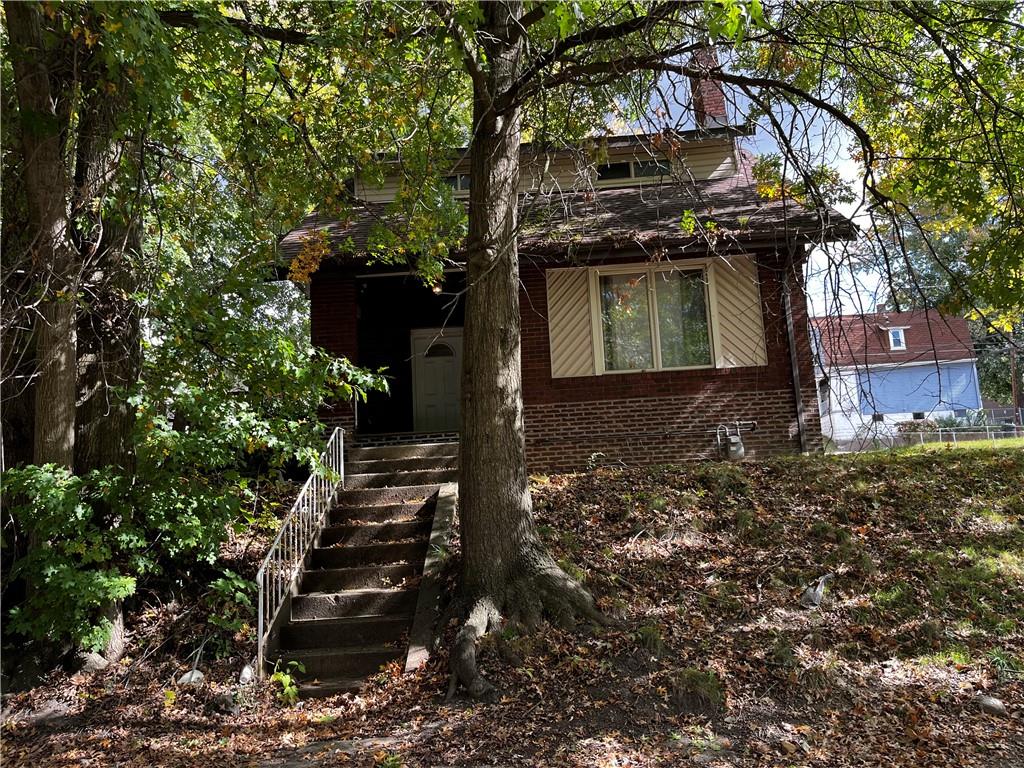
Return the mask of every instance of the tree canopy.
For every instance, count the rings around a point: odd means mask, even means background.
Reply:
[[[486,602],[469,644],[512,609],[531,621],[543,614],[591,614],[592,603],[542,551],[532,527],[522,445],[519,346],[499,334],[518,327],[516,254],[518,155],[522,140],[558,148],[607,131],[610,124],[654,131],[693,126],[692,80],[722,83],[737,121],[756,123],[773,137],[778,152],[760,164],[762,192],[822,210],[837,200],[859,200],[865,237],[859,251],[832,250],[835,267],[866,258],[885,276],[915,276],[903,289],[921,291],[921,277],[1001,329],[1019,321],[1024,293],[1024,231],[1020,217],[1024,159],[1024,27],[1020,5],[979,0],[938,4],[756,0],[477,3],[462,1],[422,3],[5,3],[3,85],[4,466],[22,465],[8,482],[30,501],[17,508],[17,571],[31,582],[19,628],[40,638],[55,633],[95,645],[103,639],[93,631],[104,604],[129,594],[136,578],[212,551],[246,496],[243,469],[255,451],[270,451],[273,465],[308,459],[316,444],[318,404],[382,386],[379,377],[322,355],[307,343],[299,292],[266,283],[288,267],[300,288],[326,253],[311,246],[302,264],[277,264],[276,239],[313,207],[343,218],[362,207],[347,181],[383,177],[386,159],[400,161],[399,228],[379,224],[374,258],[413,262],[429,285],[455,257],[468,263],[467,346],[477,351],[463,381],[477,396],[463,426],[464,441],[482,440],[499,422],[512,436],[502,450],[484,454],[463,474],[466,583]],[[473,191],[467,212],[442,182],[454,152],[472,151]],[[859,168],[856,186],[846,188],[822,137],[837,139]],[[536,592],[510,578],[527,553],[546,580]],[[519,537],[500,563],[489,508]],[[96,595],[70,623],[59,623],[72,590]],[[166,548],[154,560],[147,543],[154,538]],[[75,537],[61,534],[66,519],[77,520]],[[56,571],[39,558],[60,557]]]

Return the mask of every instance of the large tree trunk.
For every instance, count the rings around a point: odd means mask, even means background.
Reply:
[[[141,364],[141,334],[138,305],[133,296],[138,287],[136,264],[141,250],[139,222],[134,219],[137,206],[121,200],[112,213],[103,213],[112,207],[96,203],[117,198],[130,154],[131,143],[113,136],[118,113],[127,103],[129,83],[121,82],[114,96],[99,88],[90,88],[90,96],[82,109],[76,148],[74,211],[80,226],[84,268],[82,285],[83,309],[78,325],[78,374],[77,431],[75,465],[79,474],[110,465],[125,473],[134,472],[133,412],[126,399],[126,389],[138,380]]]
[[[475,661],[476,640],[496,628],[502,617],[534,626],[544,615],[565,622],[581,614],[597,619],[591,596],[558,567],[539,540],[534,523],[526,466],[522,395],[517,224],[521,122],[518,108],[497,115],[492,108],[493,97],[514,82],[520,67],[522,40],[510,32],[522,11],[522,2],[482,3],[485,20],[480,29],[486,54],[486,89],[477,81],[474,88],[474,131],[471,143],[471,187],[467,252],[468,283],[463,358],[460,462],[460,530],[463,553],[462,594],[468,607],[468,617],[452,652],[453,685],[459,679],[474,697],[488,696],[493,689],[478,673]]]
[[[96,62],[88,56],[76,62],[75,75],[87,97],[78,109],[74,144],[75,170],[73,184],[65,160],[68,119],[57,107],[66,105],[70,84],[62,88],[50,72],[37,3],[5,2],[15,72],[24,151],[23,172],[32,234],[31,259],[35,280],[43,289],[35,325],[36,371],[33,463],[57,463],[81,474],[110,464],[133,472],[132,411],[117,389],[137,381],[141,357],[139,320],[134,298],[134,272],[128,254],[139,247],[137,222],[104,222],[102,200],[108,197],[122,160],[122,143],[113,141],[114,126],[126,96],[123,88],[115,95],[95,88]],[[112,660],[123,653],[124,631],[120,600],[103,607],[104,615],[113,625],[105,656]],[[79,313],[79,297],[84,297],[87,311]],[[79,346],[80,316],[83,343]],[[39,545],[30,537],[29,548]]]
[[[54,463],[71,469],[74,459],[76,380],[76,353],[75,302],[79,278],[78,254],[72,242],[67,205],[68,179],[62,156],[61,132],[64,122],[56,111],[45,54],[37,4],[7,1],[5,10],[12,49],[12,63],[16,79],[24,157],[23,171],[28,210],[33,231],[32,256],[33,268],[44,291],[36,321],[37,374],[33,461],[37,464]]]

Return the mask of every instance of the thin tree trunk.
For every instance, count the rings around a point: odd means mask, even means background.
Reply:
[[[133,219],[133,207],[122,203],[125,215],[102,213],[111,206],[94,204],[98,201],[118,198],[119,184],[129,157],[129,142],[113,139],[117,115],[127,101],[129,83],[122,82],[114,95],[93,88],[83,109],[77,139],[74,206],[77,221],[86,222],[82,245],[84,268],[82,291],[84,308],[79,321],[77,431],[75,468],[80,473],[112,465],[122,472],[134,471],[134,449],[132,439],[134,413],[127,402],[125,390],[138,380],[141,364],[141,334],[138,305],[133,297],[138,285],[135,265],[141,248],[139,222]]]

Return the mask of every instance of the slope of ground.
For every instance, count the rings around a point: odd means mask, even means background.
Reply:
[[[202,688],[176,687],[181,661],[157,658],[93,676],[63,677],[7,703],[9,712],[57,699],[68,709],[48,725],[4,724],[4,756],[16,765],[461,765],[1024,766],[1024,451],[978,449],[784,459],[744,464],[622,469],[535,478],[535,504],[543,535],[567,569],[586,582],[615,626],[574,632],[548,628],[529,636],[512,629],[485,644],[481,666],[505,694],[493,706],[442,701],[448,677],[443,652],[416,676],[385,669],[363,695],[285,707],[274,700],[279,683],[237,689],[238,714],[217,714],[216,697],[231,689],[238,667],[213,665]],[[834,573],[819,610],[800,607],[803,586]],[[975,698],[981,693],[999,698],[1007,709],[1003,716],[984,713]]]

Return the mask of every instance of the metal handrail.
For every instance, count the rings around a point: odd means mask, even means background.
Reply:
[[[344,429],[339,427],[334,429],[320,460],[320,467],[315,468],[303,487],[274,540],[256,575],[258,591],[257,624],[258,638],[257,669],[261,678],[265,673],[265,653],[268,636],[287,597],[292,591],[302,571],[306,555],[323,526],[324,519],[332,506],[337,491],[344,486]]]

